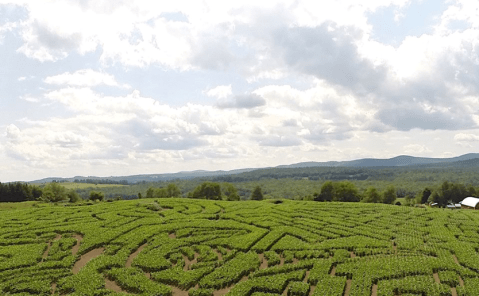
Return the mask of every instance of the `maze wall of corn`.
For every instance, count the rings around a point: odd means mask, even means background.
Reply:
[[[467,210],[426,209],[377,204],[347,203],[324,203],[300,201],[243,201],[237,202],[179,199],[142,200],[107,202],[90,205],[59,205],[0,211],[0,295],[170,295],[213,296],[335,295],[479,295],[479,212]]]

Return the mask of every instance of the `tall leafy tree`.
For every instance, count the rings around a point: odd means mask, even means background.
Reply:
[[[263,200],[263,195],[262,190],[260,186],[256,186],[253,192],[252,191],[251,200]]]
[[[383,203],[388,204],[393,204],[397,198],[396,191],[395,187],[393,185],[388,185],[383,193]]]
[[[364,196],[361,202],[372,203],[380,203],[384,200],[383,199],[381,195],[376,188],[371,186],[372,187],[368,187],[364,194]]]
[[[213,182],[205,182],[195,188],[193,192],[189,194],[189,197],[194,198],[198,198],[214,200],[221,200],[222,196],[220,184]]]
[[[239,197],[238,192],[235,186],[229,183],[223,183],[221,186],[223,195],[224,195],[226,200],[231,201],[235,201],[240,200],[240,195]]]
[[[151,187],[150,186],[146,192],[146,198],[154,198],[155,196],[154,197],[155,191],[155,189]]]
[[[168,184],[167,189],[166,187],[168,197],[180,197],[181,195],[181,191],[177,185],[173,183],[169,183],[171,184]]]
[[[440,205],[444,205],[448,202],[447,201],[442,194],[441,195],[438,191],[434,190],[432,194],[430,196],[428,200],[430,202],[434,203],[438,203]]]
[[[63,186],[56,182],[51,182],[46,185],[43,189],[41,199],[45,201],[53,202],[57,202],[64,201],[68,200],[67,189]]]
[[[430,189],[429,188],[425,188],[422,193],[421,198],[421,204],[423,204],[427,203],[427,202],[429,198],[432,193]]]
[[[69,201],[70,202],[74,203],[80,201],[81,199],[79,195],[75,190],[71,189],[67,191],[67,197]]]
[[[332,181],[327,181],[322,185],[320,194],[315,196],[314,200],[317,201],[332,201],[334,197],[334,185]]]
[[[352,202],[356,202],[360,201],[360,195],[355,185],[352,183],[348,181],[343,181],[334,184],[334,196],[333,200],[336,201]]]

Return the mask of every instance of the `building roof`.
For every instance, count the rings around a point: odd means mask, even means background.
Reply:
[[[479,202],[479,198],[473,197],[466,197],[461,203],[460,201],[461,205],[462,205],[475,208],[476,206]]]

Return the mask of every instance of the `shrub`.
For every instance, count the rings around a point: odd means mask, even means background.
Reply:
[[[103,201],[104,199],[104,193],[102,192],[91,191],[89,197],[90,200],[94,201],[98,200],[99,201]]]

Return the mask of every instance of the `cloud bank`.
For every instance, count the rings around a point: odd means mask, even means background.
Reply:
[[[339,160],[367,157],[390,157],[401,154],[439,157],[466,153],[479,148],[479,61],[477,52],[479,36],[477,5],[472,1],[447,2],[423,33],[403,36],[395,45],[381,39],[380,28],[374,25],[374,17],[383,10],[392,10],[397,17],[389,21],[400,27],[414,1],[343,1],[326,5],[312,1],[285,1],[261,4],[251,1],[235,4],[218,1],[155,3],[148,1],[77,1],[63,2],[2,0],[0,4],[0,39],[4,61],[15,60],[16,67],[7,68],[0,99],[5,105],[1,122],[0,169],[17,168],[13,174],[0,175],[0,179],[30,179],[54,175],[113,175],[167,172],[198,169],[231,169],[250,166],[269,166],[293,162]]]

